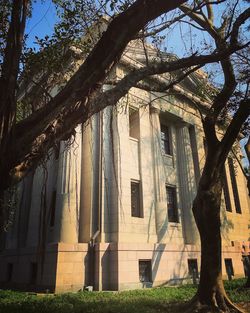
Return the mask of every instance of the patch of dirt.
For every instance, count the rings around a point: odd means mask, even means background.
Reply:
[[[250,302],[241,302],[236,304],[238,305],[242,308],[248,313],[250,313]]]
[[[187,304],[188,303],[180,303],[182,304],[174,303],[170,303],[172,304],[161,305],[161,310],[159,310],[159,312],[170,313],[183,313],[187,311],[191,313]],[[250,313],[250,302],[239,302],[241,303],[236,303],[239,308],[243,309],[245,313]],[[199,312],[211,312],[209,311],[204,308]],[[233,310],[229,311],[232,312],[236,312]]]

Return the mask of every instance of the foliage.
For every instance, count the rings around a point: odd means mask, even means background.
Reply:
[[[148,289],[118,292],[87,292],[69,293],[58,295],[34,295],[27,293],[0,290],[0,311],[7,313],[26,313],[41,312],[45,313],[49,312],[60,313],[72,312],[76,313],[85,312],[105,313],[118,312],[126,313],[135,312],[141,313],[166,312],[179,312],[185,302],[189,300],[195,293],[196,287],[192,285],[185,285],[176,287],[164,287]],[[239,279],[224,283],[226,288],[233,300],[237,302],[246,302],[250,301],[250,297],[247,291],[239,288],[243,286],[245,279]]]
[[[0,11],[0,65],[2,64],[3,58],[3,53],[5,46],[7,35],[8,24],[9,14],[11,6],[11,2],[8,0],[6,0],[1,2]]]

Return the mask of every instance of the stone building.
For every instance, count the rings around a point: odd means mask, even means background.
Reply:
[[[4,248],[0,255],[0,283],[2,287],[36,290],[49,290],[53,292],[76,291],[88,286],[93,286],[95,290],[117,290],[147,287],[184,282],[198,278],[200,261],[200,245],[197,231],[191,211],[192,203],[204,164],[205,156],[204,136],[197,104],[203,110],[208,105],[197,96],[200,81],[204,78],[204,73],[196,72],[174,88],[174,93],[169,95],[132,88],[129,93],[115,108],[109,107],[94,115],[88,123],[77,127],[75,136],[70,142],[61,142],[59,149],[54,149],[44,167],[40,167],[20,184],[18,203],[12,227],[6,235]],[[249,247],[249,202],[245,178],[237,162],[229,157],[225,166],[221,216],[223,245],[222,264],[224,276],[244,276],[241,252],[242,244]],[[113,77],[118,79],[124,76],[129,66],[140,67],[146,59],[141,48],[135,44],[126,50],[119,65],[113,71]],[[150,84],[156,84],[170,78],[166,75],[151,78]],[[149,48],[149,57],[156,57],[156,52]],[[112,88],[106,84],[103,88]],[[165,53],[164,57],[171,57]]]

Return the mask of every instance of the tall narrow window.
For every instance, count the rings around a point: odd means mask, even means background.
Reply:
[[[189,136],[191,148],[192,154],[192,158],[194,169],[196,183],[198,186],[198,184],[200,177],[200,171],[199,162],[198,151],[197,147],[196,134],[195,127],[192,125],[188,128],[189,132]]]
[[[236,214],[237,213],[241,214],[241,208],[239,196],[237,184],[236,179],[235,169],[234,167],[233,160],[232,158],[228,158],[229,169],[231,181],[233,193],[235,206],[236,210]]]
[[[166,186],[167,207],[168,211],[168,218],[169,222],[174,222],[178,223],[179,221],[178,217],[178,213],[176,197],[176,188],[174,187]]]
[[[131,215],[134,217],[143,217],[142,210],[141,201],[140,182],[136,181],[131,181]]]
[[[13,263],[8,263],[7,266],[7,280],[6,278],[7,282],[10,282],[12,280],[13,272]]]
[[[30,268],[30,284],[32,284],[32,285],[36,284],[37,277],[38,267],[36,262],[32,262]]]
[[[129,136],[133,138],[135,138],[139,140],[140,135],[139,122],[139,110],[130,107],[129,110]]]
[[[198,271],[198,266],[197,259],[188,259],[188,265],[189,275],[193,278],[197,279],[199,278]]]
[[[152,282],[152,273],[151,260],[139,260],[139,278],[140,282],[144,283],[148,282]]]
[[[165,126],[166,125],[161,125],[161,146],[162,152],[168,155],[172,155],[171,147],[170,132],[169,127]]]
[[[54,227],[55,221],[55,215],[56,203],[56,199],[57,193],[55,189],[52,194],[51,202],[50,213],[50,227]]]
[[[226,173],[225,167],[224,167],[222,172],[222,176],[223,190],[225,201],[226,209],[228,212],[232,212],[232,208],[230,198],[228,183]]]
[[[226,272],[228,276],[228,279],[231,280],[232,278],[233,275],[234,277],[234,272],[232,260],[231,258],[225,258],[224,262],[225,261]]]

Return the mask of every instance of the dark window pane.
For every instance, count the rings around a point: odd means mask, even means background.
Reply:
[[[12,280],[13,270],[13,263],[8,263],[7,266],[7,282],[10,282]]]
[[[139,140],[140,135],[139,120],[139,111],[135,109],[131,108],[129,108],[129,136],[133,138],[135,138]]]
[[[171,150],[170,135],[169,128],[167,126],[163,125],[161,125],[161,148],[164,153],[170,155],[172,155]]]
[[[140,183],[138,182],[131,182],[131,215],[134,217],[141,217],[141,211],[140,194]]]
[[[54,191],[53,192],[51,201],[50,216],[50,227],[53,227],[55,223],[55,214],[56,202],[56,198],[57,194],[56,190]]]
[[[188,128],[189,132],[189,137],[191,146],[192,156],[192,160],[194,168],[195,178],[197,185],[198,185],[200,177],[200,170],[198,153],[196,135],[196,131],[194,126],[192,125]]]
[[[233,279],[232,278],[233,275],[234,277],[234,272],[233,268],[232,259],[230,258],[226,259],[225,260],[225,264],[226,270],[228,277],[229,280]]]
[[[167,205],[168,211],[168,218],[169,222],[178,222],[178,214],[176,198],[176,188],[172,187],[166,186]]]
[[[237,213],[241,214],[241,209],[239,196],[238,191],[236,178],[235,171],[234,167],[233,160],[232,158],[228,158],[229,169],[230,173],[231,182],[232,186],[234,199],[236,211]]]
[[[229,191],[227,178],[226,173],[225,166],[223,169],[222,175],[223,191],[225,200],[226,210],[230,212],[232,212],[232,209],[231,204]]]
[[[188,263],[189,275],[193,277],[194,278],[199,278],[198,271],[198,266],[197,259],[188,259]]]
[[[151,264],[151,260],[139,260],[139,278],[140,282],[152,282],[152,275]]]
[[[37,268],[37,263],[33,262],[31,263],[30,274],[30,284],[34,285],[35,283],[36,285],[37,276],[38,266]]]

